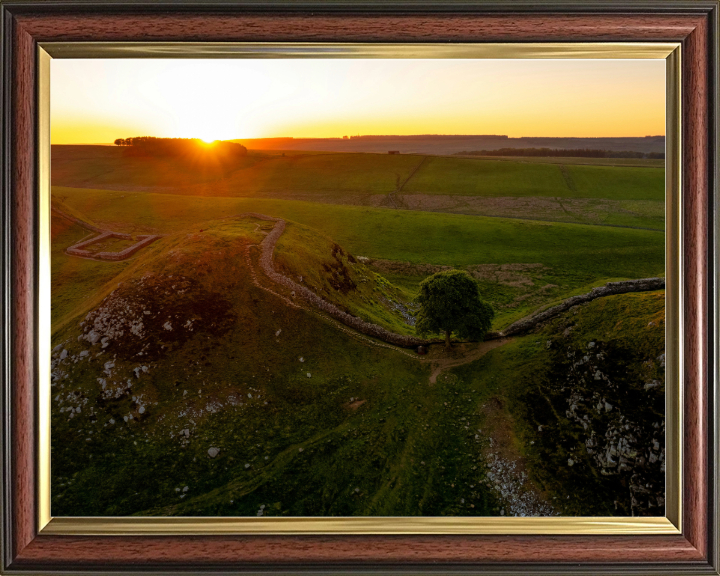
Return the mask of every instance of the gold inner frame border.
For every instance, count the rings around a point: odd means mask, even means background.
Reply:
[[[682,412],[683,408],[682,357],[682,218],[681,193],[682,171],[681,144],[681,43],[562,43],[412,44],[304,43],[231,43],[41,42],[38,46],[37,70],[38,136],[37,142],[39,279],[38,306],[38,392],[37,397],[38,532],[43,535],[356,535],[364,534],[399,535],[499,534],[508,535],[617,535],[680,534],[682,530]],[[249,58],[481,59],[664,59],[666,63],[666,370],[666,517],[616,517],[295,517],[291,518],[239,517],[52,517],[50,507],[50,306],[50,110],[51,62],[52,58],[178,58],[182,59]]]

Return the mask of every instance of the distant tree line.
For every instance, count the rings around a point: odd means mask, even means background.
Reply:
[[[562,149],[540,148],[502,148],[495,150],[465,151],[454,154],[456,155],[499,156],[553,157],[576,157],[599,158],[632,158],[665,159],[665,152],[656,152],[648,153],[629,151],[615,151],[595,149]]]
[[[206,144],[203,140],[195,138],[161,138],[145,136],[128,138],[119,138],[114,141],[114,145],[126,147],[129,155],[148,156],[160,156],[173,157],[207,155],[227,157],[242,156],[247,155],[247,149],[240,144],[227,141],[216,141],[210,144]]]

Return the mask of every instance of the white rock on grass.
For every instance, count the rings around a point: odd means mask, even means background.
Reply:
[[[212,447],[208,449],[208,454],[210,458],[214,458],[218,455],[220,451],[219,449],[215,447]]]
[[[308,378],[311,378],[311,373],[308,372],[307,375]]]
[[[67,349],[63,349],[60,355],[60,359],[63,360],[67,357],[68,353]]]

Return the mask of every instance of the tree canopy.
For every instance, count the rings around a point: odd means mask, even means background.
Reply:
[[[421,307],[416,319],[416,331],[421,335],[432,333],[445,333],[446,345],[450,346],[450,337],[453,332],[460,338],[481,341],[490,329],[494,313],[492,307],[481,299],[477,283],[467,272],[459,270],[451,270],[437,273],[423,280],[420,285],[420,292],[416,300]]]
[[[168,156],[172,157],[185,156],[209,156],[232,157],[245,156],[248,150],[240,144],[228,141],[216,141],[208,144],[198,138],[162,138],[142,136],[129,138],[119,138],[114,141],[115,145],[125,147],[130,155],[149,156]]]

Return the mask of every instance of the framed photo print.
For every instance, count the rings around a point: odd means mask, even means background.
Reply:
[[[3,573],[219,572],[236,573],[718,573],[717,256],[717,2],[699,2],[400,4],[14,2],[2,1],[3,315]]]

